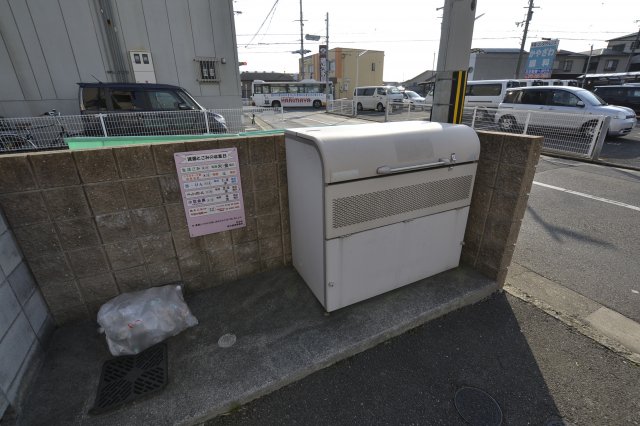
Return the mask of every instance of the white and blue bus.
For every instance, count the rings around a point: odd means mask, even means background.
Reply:
[[[253,81],[252,86],[252,102],[254,106],[277,107],[313,107],[317,109],[326,106],[327,98],[327,84],[329,84],[329,93],[332,93],[331,83],[326,83],[313,80],[307,79],[297,82],[267,82],[260,80]]]

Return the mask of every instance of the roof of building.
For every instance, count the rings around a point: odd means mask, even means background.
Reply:
[[[607,41],[608,42],[618,40],[627,40],[627,39],[631,40],[635,40],[636,37],[638,37],[638,32],[634,32],[627,35],[614,38],[605,41]]]
[[[593,49],[592,53],[591,51],[579,52],[588,56],[590,55],[593,56],[628,56],[626,53],[606,48],[601,48],[599,49]]]

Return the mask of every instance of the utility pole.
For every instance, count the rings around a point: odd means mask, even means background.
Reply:
[[[520,50],[516,67],[515,74],[514,78],[519,78],[520,68],[521,68],[522,58],[526,41],[528,30],[529,24],[532,18],[534,6],[534,0],[529,0],[529,3],[527,15],[524,26],[524,31],[521,44]],[[518,26],[522,23],[516,23]]]
[[[593,45],[594,47],[593,43],[590,48],[590,52],[586,65],[584,73],[584,77],[582,81],[581,87],[584,88],[587,78],[586,77],[589,71],[589,68],[591,60],[593,53]]]
[[[326,16],[326,72],[326,87],[327,101],[328,101],[328,97],[332,94],[330,90],[330,80],[331,82],[330,75],[331,63],[329,55],[329,15],[327,11]]]
[[[635,50],[637,50],[640,46],[639,47],[640,37],[640,27],[639,29],[634,42],[632,43],[629,55],[628,62],[626,68],[626,72],[629,72],[631,64],[631,62],[633,58]],[[635,23],[636,23],[640,22],[640,21],[636,20]]]
[[[300,69],[301,73],[301,79],[299,80],[303,80],[305,75],[304,68],[304,46],[303,23],[303,19],[302,0],[300,0],[300,35],[301,33],[300,40],[301,45],[300,49],[301,63]]]

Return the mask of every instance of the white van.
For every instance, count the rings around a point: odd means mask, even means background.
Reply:
[[[465,95],[465,107],[476,107],[497,108],[504,98],[507,89],[521,86],[521,83],[517,80],[506,79],[502,80],[484,80],[468,81],[467,83]]]
[[[376,110],[380,112],[384,111],[388,103],[397,102],[402,103],[404,98],[402,93],[396,86],[366,86],[354,88],[353,99],[356,105],[358,111],[366,110]]]

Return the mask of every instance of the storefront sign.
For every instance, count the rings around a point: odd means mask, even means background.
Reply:
[[[190,236],[193,237],[225,231],[246,226],[238,157],[236,148],[225,148],[212,150],[176,153],[174,155],[181,192]]]
[[[530,79],[541,78],[550,78],[552,73],[555,58],[559,43],[558,39],[535,42],[532,42],[525,72],[524,78]]]

